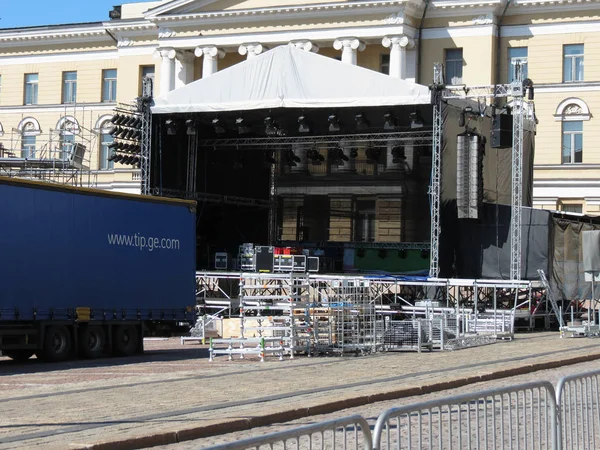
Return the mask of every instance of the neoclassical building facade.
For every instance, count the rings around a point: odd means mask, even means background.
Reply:
[[[379,1],[267,0],[165,0],[120,5],[107,12],[107,20],[90,23],[0,30],[0,158],[12,156],[33,158],[66,152],[78,143],[86,147],[85,160],[97,188],[126,192],[139,192],[139,172],[136,167],[110,162],[109,120],[117,104],[130,103],[140,94],[143,76],[153,78],[155,97],[282,45],[289,45],[424,85],[432,83],[434,62],[443,62],[447,84],[486,85],[511,82],[517,64],[535,84],[535,111],[538,119],[534,175],[534,204],[539,207],[600,215],[600,131],[595,114],[600,108],[600,1],[529,0],[489,0],[484,2],[465,0],[383,0]]]

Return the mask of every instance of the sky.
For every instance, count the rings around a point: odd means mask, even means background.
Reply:
[[[137,2],[145,2],[150,0],[62,0],[58,2],[49,0],[0,0],[0,29],[7,28],[74,23],[108,21],[108,13],[112,10],[114,5]]]

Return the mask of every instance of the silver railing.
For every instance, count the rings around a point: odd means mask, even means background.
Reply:
[[[263,447],[273,450],[292,448],[297,449],[305,448],[310,449],[331,449],[338,448],[346,450],[372,450],[372,441],[370,429],[366,420],[358,415],[347,417],[288,430],[206,448],[213,450],[238,450],[255,449],[259,450]]]
[[[556,388],[556,403],[558,408],[559,424],[557,438],[561,449],[590,450],[600,448],[600,391],[599,387],[600,375],[600,370],[562,377]]]

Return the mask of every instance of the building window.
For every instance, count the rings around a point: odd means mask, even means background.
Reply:
[[[389,75],[390,63],[390,55],[388,54],[381,54],[380,61],[380,71],[381,73]]]
[[[109,161],[112,151],[108,146],[113,143],[114,139],[110,134],[102,132],[100,140],[100,159],[99,163],[100,167],[100,170],[112,170],[114,167],[114,161]]]
[[[21,148],[21,158],[35,158],[36,150],[36,136],[32,135],[23,135],[21,142],[22,143]]]
[[[103,72],[102,98],[102,102],[116,102],[117,82],[117,69],[104,69]]]
[[[2,75],[0,75],[0,101],[1,103],[1,98],[2,82]]]
[[[71,157],[75,143],[75,135],[71,134],[62,134],[60,140],[60,154],[59,158],[62,160],[69,160]]]
[[[77,83],[77,71],[70,71],[68,72],[63,72],[63,103],[76,103]]]
[[[25,74],[25,100],[24,98],[25,105],[36,105],[38,102],[38,83],[39,79],[37,73],[30,74]]]
[[[563,82],[570,82],[583,81],[584,59],[584,44],[576,44],[574,45],[565,45],[563,48],[564,53],[563,72]]]
[[[566,121],[562,123],[562,164],[582,163],[583,139],[583,121]]]
[[[462,74],[463,66],[463,53],[462,49],[446,49],[445,62],[445,73],[446,77],[445,82],[447,84],[454,85],[463,84],[462,80],[463,72]]]
[[[527,67],[528,51],[527,47],[515,47],[508,49],[508,82],[511,83],[517,78],[517,74],[520,69],[521,80],[525,80],[528,74]]]
[[[583,212],[583,205],[581,204],[563,204],[562,207],[562,211],[564,212],[573,213],[577,213],[582,214]]]
[[[375,242],[375,230],[376,208],[376,200],[360,200],[356,202],[356,212],[354,228],[354,241],[359,242]]]

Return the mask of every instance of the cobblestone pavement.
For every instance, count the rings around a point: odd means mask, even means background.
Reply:
[[[236,441],[248,438],[287,430],[320,422],[356,415],[360,415],[367,420],[372,430],[380,414],[390,408],[451,396],[504,387],[528,382],[549,381],[555,386],[559,379],[567,375],[581,373],[600,369],[600,361],[589,362],[571,365],[548,370],[537,371],[529,374],[505,378],[498,380],[477,383],[456,389],[440,391],[435,393],[375,403],[358,407],[344,409],[328,414],[323,414],[258,428],[216,436],[188,441],[176,444],[152,447],[156,450],[195,450]],[[306,448],[301,445],[300,449]],[[349,436],[351,442],[353,437]]]
[[[157,444],[174,442],[175,433],[181,440],[238,429],[285,421],[278,413],[287,412],[287,418],[295,419],[310,413],[310,418],[299,419],[301,424],[318,420],[318,414],[394,397],[406,397],[417,392],[431,392],[498,376],[508,376],[542,367],[537,364],[560,364],[561,359],[600,357],[596,340],[559,338],[558,333],[518,334],[514,341],[451,352],[411,353],[391,352],[359,357],[298,358],[279,361],[274,358],[261,363],[254,359],[228,361],[226,357],[220,357],[209,363],[206,346],[188,343],[182,347],[177,339],[147,341],[145,355],[133,357],[45,364],[32,361],[28,364],[18,364],[0,357],[0,397],[2,404],[0,419],[0,448],[85,448],[93,444],[122,442],[121,448],[139,448]]]

